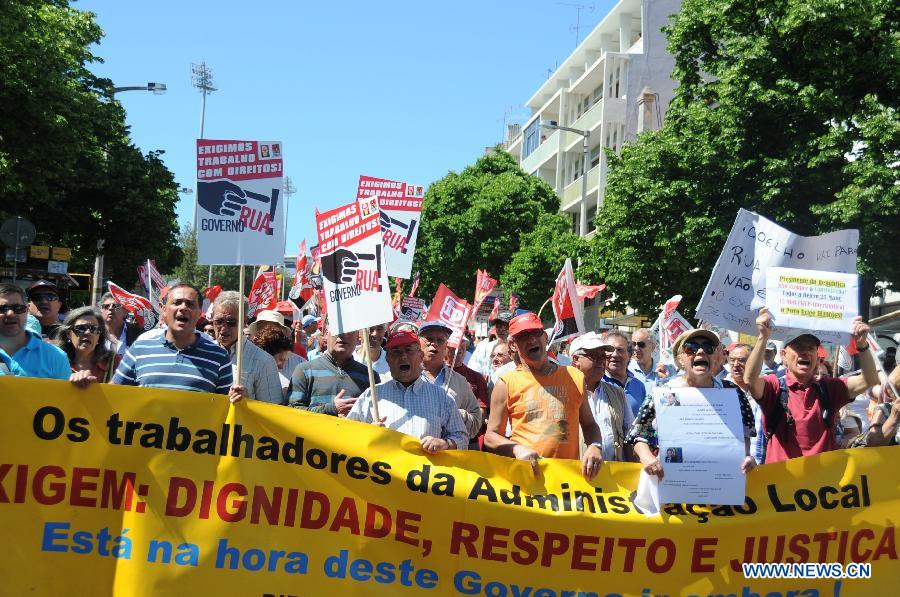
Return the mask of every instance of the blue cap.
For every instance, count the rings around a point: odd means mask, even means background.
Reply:
[[[301,321],[303,327],[307,327],[313,323],[317,323],[321,320],[319,318],[308,314],[303,317]]]
[[[439,329],[443,331],[446,331],[448,335],[452,335],[453,331],[449,326],[438,320],[437,320],[423,322],[419,327],[419,332],[420,334],[429,329]]]

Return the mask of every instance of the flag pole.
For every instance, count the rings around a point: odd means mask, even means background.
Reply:
[[[245,312],[244,308],[245,284],[245,269],[243,265],[240,265],[239,276],[239,288],[240,300],[238,306],[237,344],[236,349],[236,376],[235,385],[242,385],[241,380],[241,376],[243,360],[243,347]]]
[[[370,394],[371,394],[373,418],[377,423],[381,420],[378,408],[376,387],[372,360],[369,351],[369,346],[368,341],[370,333],[370,328],[365,326],[364,331],[365,335],[363,348],[364,348],[365,359],[368,373]]]
[[[553,296],[551,294],[551,297],[546,300],[540,308],[538,314],[539,319],[543,310],[552,300]]]

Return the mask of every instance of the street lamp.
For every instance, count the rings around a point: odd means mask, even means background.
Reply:
[[[147,86],[135,86],[113,87],[112,90],[112,96],[119,92],[130,91],[149,91],[157,95],[164,94],[167,90],[167,84],[155,82],[148,82]]]
[[[540,126],[552,130],[560,130],[580,135],[583,137],[582,185],[582,195],[580,207],[580,218],[579,233],[583,238],[587,233],[586,201],[587,191],[587,167],[589,160],[589,145],[590,131],[586,131],[562,126],[560,126],[554,121],[547,121],[541,120]]]

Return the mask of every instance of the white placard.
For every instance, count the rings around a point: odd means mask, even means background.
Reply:
[[[197,143],[197,193],[196,216],[198,251],[198,263],[206,265],[256,265],[280,263],[284,255],[284,199],[282,195],[283,162],[281,142],[271,142],[199,139]]]
[[[744,437],[739,400],[735,389],[713,389],[656,387],[653,392],[659,444],[659,458],[665,474],[659,485],[659,498],[662,503],[739,505],[745,502],[746,479],[740,468],[745,457]]]
[[[359,179],[357,195],[358,200],[378,196],[381,213],[382,239],[385,256],[386,269],[389,276],[407,279],[411,277],[411,270],[421,219],[421,212],[424,194],[424,186],[361,175]]]
[[[726,329],[757,336],[755,320],[760,308],[766,305],[765,272],[769,267],[788,267],[819,271],[855,273],[859,235],[857,230],[851,229],[832,232],[824,235],[807,237],[797,235],[756,213],[741,209],[715,266],[697,309],[697,318]],[[798,335],[788,328],[776,328],[772,339],[788,340]],[[846,340],[847,335],[829,332],[819,336],[823,342],[838,343]]]
[[[818,336],[820,332],[833,332],[847,334],[852,328],[852,321],[859,313],[858,288],[858,275],[788,268],[770,267],[766,273],[766,300],[775,328],[786,327],[795,330],[807,330]]]
[[[394,318],[388,278],[384,265],[379,218],[376,200],[356,202],[316,215],[322,276],[329,330],[332,334],[341,334],[388,322]]]

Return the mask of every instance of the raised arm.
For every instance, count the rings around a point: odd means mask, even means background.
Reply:
[[[743,377],[743,383],[754,400],[762,400],[765,386],[764,379],[760,377],[766,345],[772,332],[772,318],[767,308],[763,306],[756,320],[758,332],[758,337],[745,366]]]

